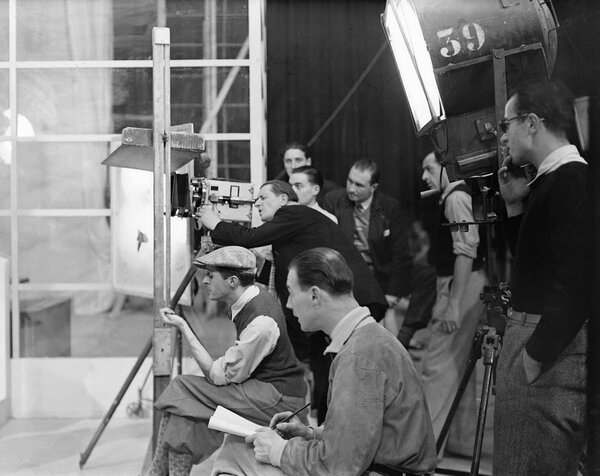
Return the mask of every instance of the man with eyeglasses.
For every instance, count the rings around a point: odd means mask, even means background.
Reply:
[[[434,435],[438,439],[465,370],[475,333],[479,325],[484,322],[485,310],[480,295],[486,282],[483,266],[483,254],[477,225],[470,225],[455,229],[449,224],[474,221],[470,191],[464,180],[451,182],[439,156],[432,152],[423,158],[423,171],[422,178],[431,190],[437,190],[441,193],[439,217],[436,230],[432,232],[429,256],[437,277],[437,296],[429,326],[431,335],[423,360],[422,381],[432,420]],[[472,455],[475,438],[477,405],[476,398],[476,380],[473,376],[467,384],[452,426],[447,445],[448,452],[462,456]]]
[[[504,162],[498,173],[500,188],[507,210],[506,232],[514,258],[511,281],[512,301],[498,364],[494,430],[494,474],[511,476],[545,474],[576,475],[585,444],[587,323],[589,315],[589,274],[587,262],[592,254],[586,226],[588,208],[587,165],[568,138],[574,123],[573,96],[562,83],[544,80],[525,82],[512,92],[505,107],[505,119],[499,123],[503,131],[501,144],[505,150]],[[536,177],[529,183],[520,167],[530,164],[538,171]]]

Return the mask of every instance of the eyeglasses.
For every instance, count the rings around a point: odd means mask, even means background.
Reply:
[[[531,113],[521,113],[509,118],[505,118],[498,122],[499,127],[504,134],[508,131],[509,123],[513,121],[522,117],[524,117],[530,114]]]

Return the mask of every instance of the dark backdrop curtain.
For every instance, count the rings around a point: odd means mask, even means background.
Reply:
[[[267,14],[268,174],[270,179],[283,168],[277,152],[280,145],[291,140],[308,142],[322,126],[363,72],[386,40],[379,19],[385,0],[267,0]],[[414,212],[422,208],[429,209],[415,198],[420,187],[420,159],[429,147],[427,139],[416,140],[409,111],[390,51],[386,49],[355,93],[329,127],[312,146],[313,161],[326,177],[343,185],[350,165],[359,156],[365,155],[378,162],[382,168],[381,188],[387,193],[397,198]],[[577,96],[591,95],[591,148],[585,155],[590,164],[590,184],[594,204],[591,218],[593,239],[596,244],[596,255],[592,257],[596,278],[592,286],[592,312],[590,348],[590,426],[588,474],[600,474],[600,296],[600,245],[600,194],[599,131],[600,123],[600,66],[597,30],[600,25],[600,3],[596,0],[553,0],[560,23],[557,60],[553,76],[564,81]]]
[[[283,167],[277,151],[283,143],[293,140],[308,143],[336,109],[387,40],[379,20],[386,1],[326,0],[293,1],[289,0],[267,0],[267,84],[268,176],[272,179]],[[351,164],[359,157],[366,156],[380,164],[382,171],[380,186],[384,192],[397,198],[409,209],[416,209],[419,188],[421,145],[415,135],[412,121],[398,74],[388,45],[352,96],[332,122],[311,147],[313,162],[327,178],[343,185]]]
[[[268,178],[274,177],[283,167],[277,150],[283,143],[293,140],[308,143],[336,109],[387,40],[379,21],[386,0],[267,0],[267,156]],[[311,148],[314,163],[327,178],[343,185],[350,166],[359,157],[366,156],[379,163],[382,169],[381,190],[397,198],[414,213],[423,206],[418,199],[418,191],[423,188],[420,178],[420,160],[430,147],[428,139],[416,139],[411,116],[390,50],[387,46],[366,77],[329,126],[317,139]],[[560,22],[558,55],[553,76],[564,80],[578,96],[589,94],[599,70],[596,28],[600,25],[598,1],[590,0],[554,0],[554,5]]]

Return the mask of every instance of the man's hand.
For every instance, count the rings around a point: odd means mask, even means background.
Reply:
[[[199,219],[201,223],[205,228],[209,230],[213,230],[221,220],[218,213],[207,207],[199,207],[197,211],[196,210],[196,215]]]
[[[281,436],[286,439],[289,439],[298,436],[308,439],[312,439],[313,434],[311,429],[303,424],[299,418],[295,416],[285,423],[278,423],[290,416],[293,412],[287,411],[275,414],[270,421],[269,428],[274,429]]]
[[[525,349],[523,349],[522,354],[522,358],[528,384],[531,383],[538,378],[541,373],[542,363],[535,360],[531,357],[529,355]]]
[[[438,319],[439,324],[440,322],[440,327],[444,332],[451,333],[455,331],[459,328],[459,311],[458,304],[453,302],[454,301],[449,301],[445,311],[442,317]]]
[[[393,308],[399,303],[400,299],[399,297],[391,295],[386,294],[385,296],[388,303],[389,308]]]
[[[512,163],[509,155],[504,160],[502,167],[498,171],[499,184],[501,193],[506,205],[507,211],[509,216],[514,216],[523,213],[525,198],[529,195],[530,189],[524,170],[519,167],[515,167]]]
[[[184,319],[180,316],[174,313],[174,311],[167,307],[158,310],[164,323],[175,327],[181,330],[185,323]]]
[[[255,433],[245,438],[246,443],[253,444],[255,457],[259,462],[271,464],[279,466],[279,461],[271,461],[271,454],[273,449],[274,459],[280,459],[281,454],[286,442],[277,432],[269,428],[259,428]]]

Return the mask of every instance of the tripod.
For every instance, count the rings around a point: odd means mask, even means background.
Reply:
[[[481,394],[481,402],[479,408],[475,443],[470,475],[474,476],[478,474],[481,456],[481,452],[490,391],[496,363],[496,357],[500,344],[500,337],[496,332],[495,328],[483,325],[476,333],[474,337],[471,351],[466,368],[448,414],[436,443],[436,448],[439,453],[445,442],[453,419],[465,390],[471,377],[477,361],[483,356],[483,362],[485,369]],[[441,472],[438,468],[437,472]]]
[[[504,330],[505,314],[510,298],[510,292],[507,284],[503,283],[496,286],[485,286],[480,296],[486,307],[488,325],[480,327],[473,338],[471,349],[465,370],[436,444],[438,454],[443,447],[453,419],[463,395],[472,375],[478,360],[483,356],[484,373],[481,394],[481,401],[479,406],[476,432],[470,476],[478,476],[481,457],[481,452],[490,393],[495,374],[498,353],[501,346],[501,340]],[[443,474],[443,470],[438,469],[437,472]]]
[[[477,177],[475,181],[481,193],[483,219],[472,222],[450,223],[449,227],[468,227],[472,225],[485,226],[485,259],[487,275],[491,284],[483,287],[480,298],[485,305],[486,315],[486,325],[479,328],[474,335],[470,352],[463,375],[447,416],[436,443],[436,447],[438,454],[444,446],[453,419],[458,409],[461,400],[472,376],[477,361],[483,357],[484,373],[477,422],[471,469],[469,474],[473,476],[478,475],[481,457],[481,451],[490,393],[495,376],[496,362],[500,349],[506,321],[506,316],[510,302],[510,289],[507,283],[498,283],[495,262],[495,257],[492,247],[492,226],[498,221],[493,204],[495,194],[485,177]],[[438,468],[437,472],[444,475],[444,471]],[[490,176],[495,177],[495,173]]]
[[[151,336],[146,343],[135,363],[105,416],[97,429],[90,442],[84,451],[80,456],[79,467],[83,468],[96,444],[108,424],[121,401],[143,363],[148,356],[152,347],[153,340]],[[192,280],[195,275],[197,267],[191,265],[178,287],[171,300],[168,306],[172,309],[178,305],[180,299],[188,285]],[[196,257],[197,258],[207,253],[209,250],[203,246]],[[193,332],[193,326],[190,327]]]

